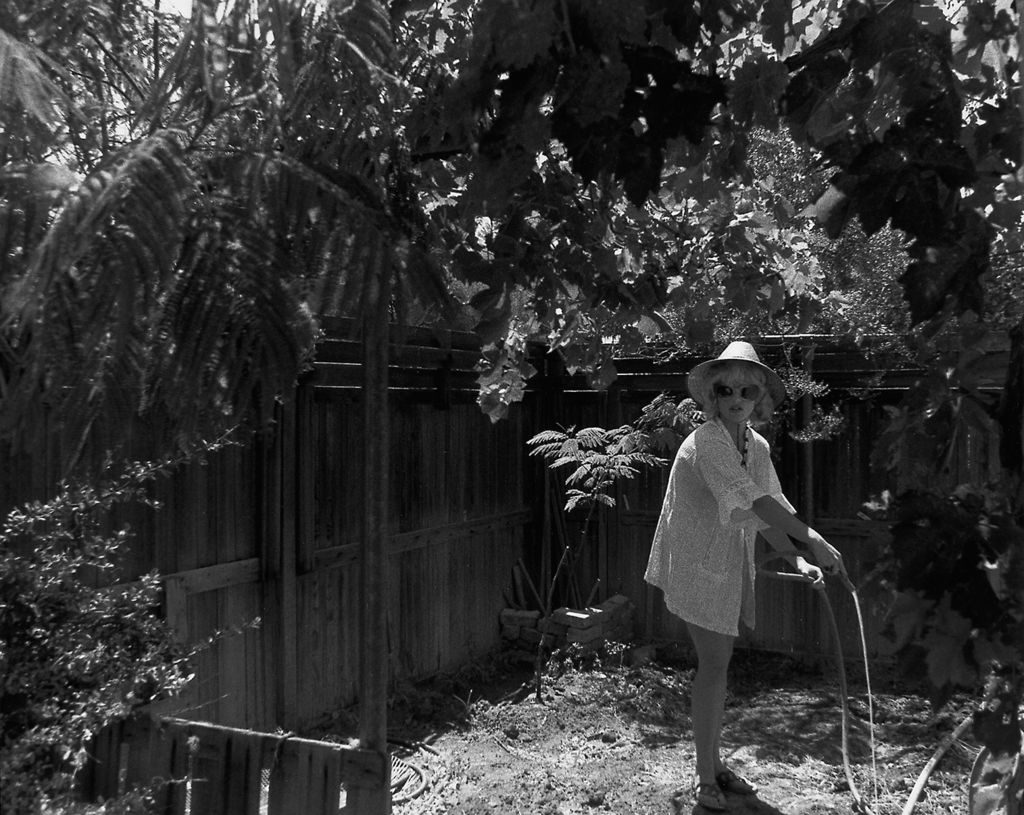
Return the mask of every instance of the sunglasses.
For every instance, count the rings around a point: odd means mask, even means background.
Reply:
[[[723,398],[727,398],[732,396],[737,393],[742,399],[750,401],[756,401],[760,395],[761,391],[761,387],[755,384],[747,385],[736,388],[721,384],[714,385],[714,393],[716,397]]]

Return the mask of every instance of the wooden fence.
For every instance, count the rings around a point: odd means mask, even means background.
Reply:
[[[166,815],[334,815],[360,812],[360,791],[378,786],[386,776],[382,757],[378,752],[334,743],[298,738],[286,733],[270,734],[177,719],[154,720],[143,715],[106,728],[92,744],[90,759],[80,783],[87,800],[106,800],[133,790],[146,790],[154,802],[153,812]]]
[[[131,511],[126,516],[137,535],[122,579],[156,569],[165,576],[166,613],[184,642],[212,642],[196,654],[196,678],[185,697],[157,712],[239,728],[300,730],[335,714],[356,699],[358,681],[361,446],[359,346],[338,322],[320,347],[315,368],[280,413],[275,429],[246,448],[229,448],[155,485],[155,497],[165,505],[156,513]],[[394,348],[390,378],[390,543],[387,558],[388,649],[392,679],[414,678],[456,667],[499,644],[498,616],[514,563],[522,556],[536,577],[543,572],[545,506],[550,507],[542,461],[527,456],[526,440],[540,430],[563,425],[617,425],[632,418],[662,389],[682,395],[686,373],[695,360],[664,363],[623,360],[618,383],[602,394],[587,390],[559,371],[551,358],[537,359],[541,373],[524,402],[504,421],[492,425],[475,404],[478,343],[469,335],[416,329]],[[787,496],[842,549],[855,578],[864,574],[884,542],[885,529],[856,517],[862,501],[889,484],[870,465],[870,449],[882,420],[880,402],[845,401],[849,430],[837,440],[802,447],[782,435],[773,441]],[[667,474],[653,471],[621,489],[615,511],[605,511],[582,564],[584,592],[600,577],[597,602],[620,591],[638,607],[637,636],[653,638],[680,637],[683,631],[642,577]],[[758,600],[759,625],[744,644],[791,652],[817,652],[827,635],[814,595],[802,586],[764,580]],[[47,495],[55,481],[52,450],[10,457],[0,474],[0,509]],[[818,354],[819,377],[840,388],[871,372],[860,357]],[[832,597],[843,630],[853,637],[852,606],[841,592]],[[881,381],[895,398],[913,372],[901,372]],[[966,450],[971,467],[985,466],[986,450]],[[146,456],[146,434],[137,432],[136,457]],[[871,616],[868,635],[875,650],[879,621]],[[769,345],[761,353],[773,365],[779,352]]]
[[[114,519],[130,523],[135,536],[119,579],[129,581],[154,568],[164,576],[166,614],[183,642],[201,645],[194,659],[195,677],[184,696],[156,707],[154,713],[271,732],[277,726],[297,731],[328,719],[357,700],[360,669],[361,436],[359,343],[348,338],[349,325],[339,322],[319,348],[317,364],[279,413],[275,428],[246,447],[229,447],[156,483],[153,492],[162,509],[129,508]],[[425,330],[409,332],[394,349],[390,378],[390,542],[387,558],[388,653],[394,682],[456,668],[500,644],[498,616],[514,562],[521,556],[532,518],[523,466],[529,407],[514,410],[509,419],[494,426],[475,404],[478,343],[471,335]],[[0,510],[52,494],[58,476],[56,451],[7,456],[0,478]],[[136,459],[147,455],[145,432],[134,428]]]

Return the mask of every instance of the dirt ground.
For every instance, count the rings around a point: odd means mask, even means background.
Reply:
[[[521,685],[533,682],[529,666],[509,655],[494,657],[452,676],[400,688],[393,699],[389,729],[398,757],[396,779],[408,778],[395,795],[395,815],[421,815],[497,813],[504,815],[564,815],[614,813],[637,815],[705,815],[690,793],[694,763],[690,728],[689,687],[694,671],[693,657],[675,645],[645,649],[650,662],[636,666],[630,647],[612,646],[597,655],[561,654],[551,661],[539,701]],[[812,666],[783,656],[738,651],[733,661],[724,735],[727,763],[759,787],[756,797],[730,797],[731,812],[764,815],[827,815],[857,812],[842,766],[838,674],[835,665]],[[923,696],[875,668],[873,678],[877,782],[873,779],[869,719],[862,673],[853,662],[848,667],[851,697],[851,751],[855,783],[875,815],[899,814],[931,753],[969,711],[968,700],[960,699],[935,712]],[[969,743],[957,742],[950,748],[932,776],[914,813],[934,815],[966,811],[968,774],[977,749]]]

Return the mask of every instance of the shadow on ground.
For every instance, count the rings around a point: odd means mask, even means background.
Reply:
[[[729,805],[728,813],[740,815],[787,815],[774,806],[762,800],[756,796],[730,796],[728,801]],[[699,805],[693,805],[691,799],[682,795],[673,800],[673,804],[678,815],[718,815],[718,814]]]

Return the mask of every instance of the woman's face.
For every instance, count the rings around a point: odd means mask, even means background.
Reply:
[[[734,424],[745,424],[749,419],[763,393],[763,386],[742,370],[729,370],[716,378],[713,391],[719,414],[724,420]]]

